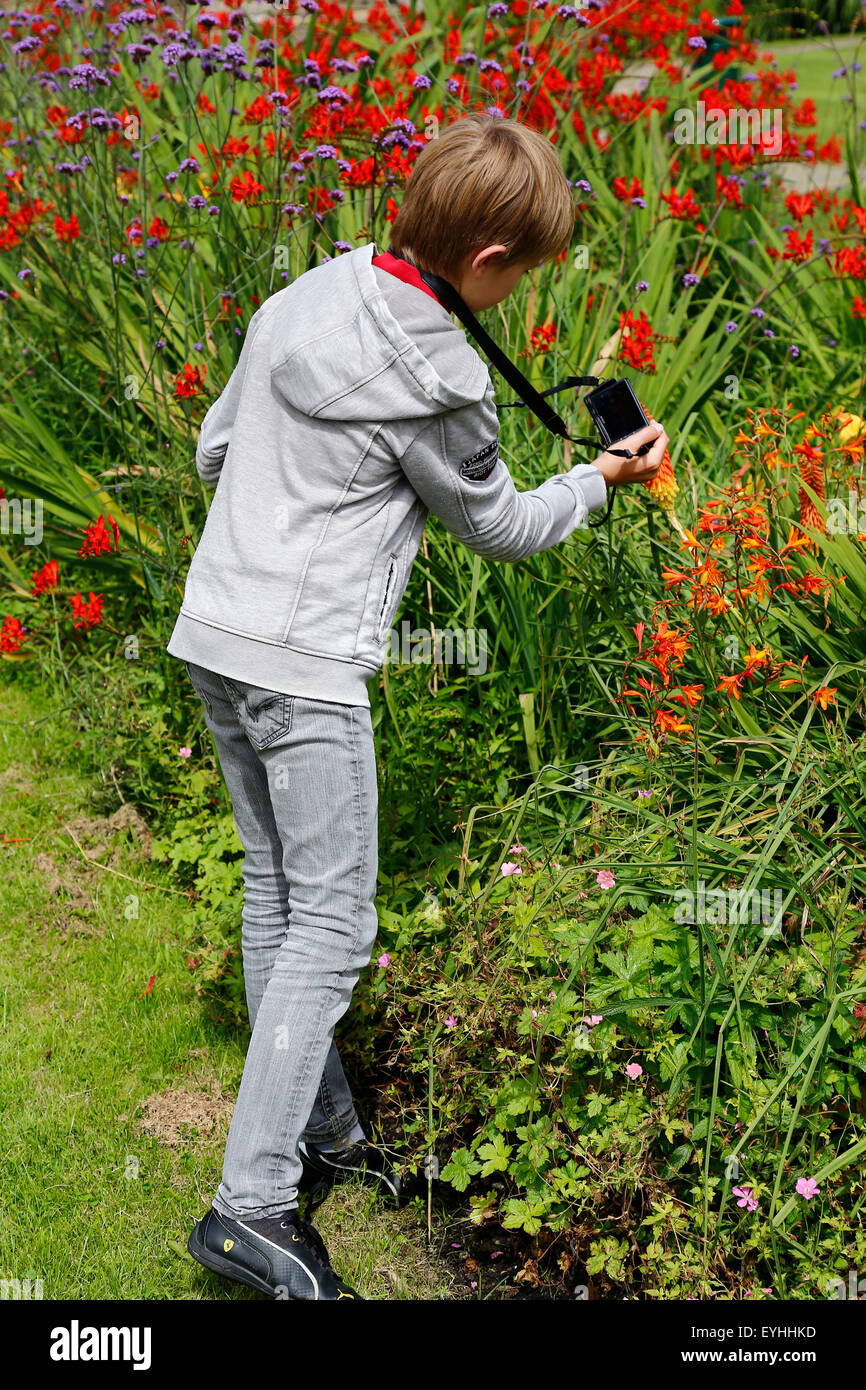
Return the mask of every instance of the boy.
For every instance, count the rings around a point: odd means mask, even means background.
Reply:
[[[562,253],[573,231],[572,195],[552,146],[541,135],[510,120],[475,114],[446,127],[418,156],[384,257],[371,242],[313,269],[264,302],[250,321],[237,367],[202,422],[196,453],[198,475],[216,489],[167,651],[182,660],[205,709],[244,848],[242,950],[251,1037],[217,1194],[190,1236],[189,1250],[205,1267],[274,1296],[300,1300],[361,1297],[334,1274],[321,1236],[297,1209],[300,1189],[354,1170],[400,1200],[399,1180],[359,1124],[333,1036],[377,935],[377,783],[367,683],[381,667],[388,633],[405,590],[429,510],[469,548],[495,560],[516,561],[562,541],[606,502],[606,485],[654,478],[669,440],[655,423],[620,444],[630,450],[654,440],[647,455],[626,460],[607,454],[519,494],[497,450],[498,426],[489,371],[445,308],[419,276],[417,266],[449,281],[476,313],[505,299],[525,271]]]

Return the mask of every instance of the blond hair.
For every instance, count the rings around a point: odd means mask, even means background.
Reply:
[[[574,198],[552,143],[540,133],[516,121],[475,112],[448,125],[426,144],[417,158],[390,233],[390,251],[404,255],[423,269],[446,278],[455,272],[467,254],[499,242],[507,248],[498,263],[502,270],[519,262],[539,262],[554,259],[567,247],[574,225]]]

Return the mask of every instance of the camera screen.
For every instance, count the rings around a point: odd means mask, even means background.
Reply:
[[[598,398],[599,413],[606,427],[611,440],[616,441],[644,427],[645,423],[639,406],[624,383],[619,382]]]

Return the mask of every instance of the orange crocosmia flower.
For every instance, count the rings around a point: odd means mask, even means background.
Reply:
[[[677,572],[667,568],[662,568],[662,576],[665,581],[665,588],[668,589],[676,586],[688,580],[688,576],[685,573]]]
[[[764,601],[770,594],[769,586],[763,580],[759,580],[752,584],[741,587],[735,586],[734,593],[735,600],[742,606],[744,606],[748,597],[753,596],[757,598],[760,602]]]
[[[835,698],[837,691],[837,687],[831,687],[821,686],[813,695],[813,702],[819,703],[823,711],[827,709],[829,703],[836,703]]]
[[[735,699],[739,700],[740,696],[739,691],[743,678],[743,674],[735,674],[730,676],[722,677],[716,688],[717,691],[722,691]]]
[[[799,582],[804,596],[814,592],[819,593],[824,589],[829,581],[822,576],[814,573],[806,573]]]
[[[686,634],[679,628],[668,629],[667,619],[663,619],[653,636],[654,645],[681,661],[689,648],[689,644]]]
[[[778,467],[787,468],[793,466],[785,461],[778,449],[773,448],[768,450],[763,459],[764,464],[767,468],[774,469]]]
[[[682,733],[693,734],[692,725],[681,716],[678,712],[659,710],[655,714],[654,719],[656,726],[664,732]]]
[[[705,606],[712,614],[717,616],[729,610],[730,604],[726,597],[722,594],[716,593],[710,593],[705,602]]]
[[[757,651],[752,643],[750,643],[749,653],[746,665],[747,672],[750,667],[756,667],[765,663],[770,659],[769,654],[766,648]]]
[[[769,436],[774,437],[778,437],[778,432],[773,430],[766,423],[762,418],[756,427],[755,432],[756,438]]]
[[[777,568],[772,559],[768,556],[764,554],[758,554],[746,562],[746,568],[755,572],[757,576],[761,576],[766,572]]]
[[[711,557],[709,557],[695,568],[694,575],[696,581],[701,587],[712,586],[723,587],[724,580],[720,570]]]
[[[780,554],[783,554],[789,550],[801,550],[809,548],[809,538],[798,531],[792,524],[789,528],[788,540],[781,549]]]
[[[701,696],[700,692],[704,689],[703,684],[688,684],[680,687],[681,693],[675,693],[671,695],[671,699],[681,702],[691,707],[700,702]]]
[[[802,443],[794,447],[792,452],[807,462],[816,463],[821,461],[824,457],[823,450],[809,443],[807,434]],[[810,431],[809,433],[819,433],[816,431]]]

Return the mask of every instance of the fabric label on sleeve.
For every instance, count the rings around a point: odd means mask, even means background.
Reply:
[[[460,474],[463,478],[474,481],[484,480],[490,475],[498,460],[498,439],[494,439],[482,449],[463,461],[460,466]]]

